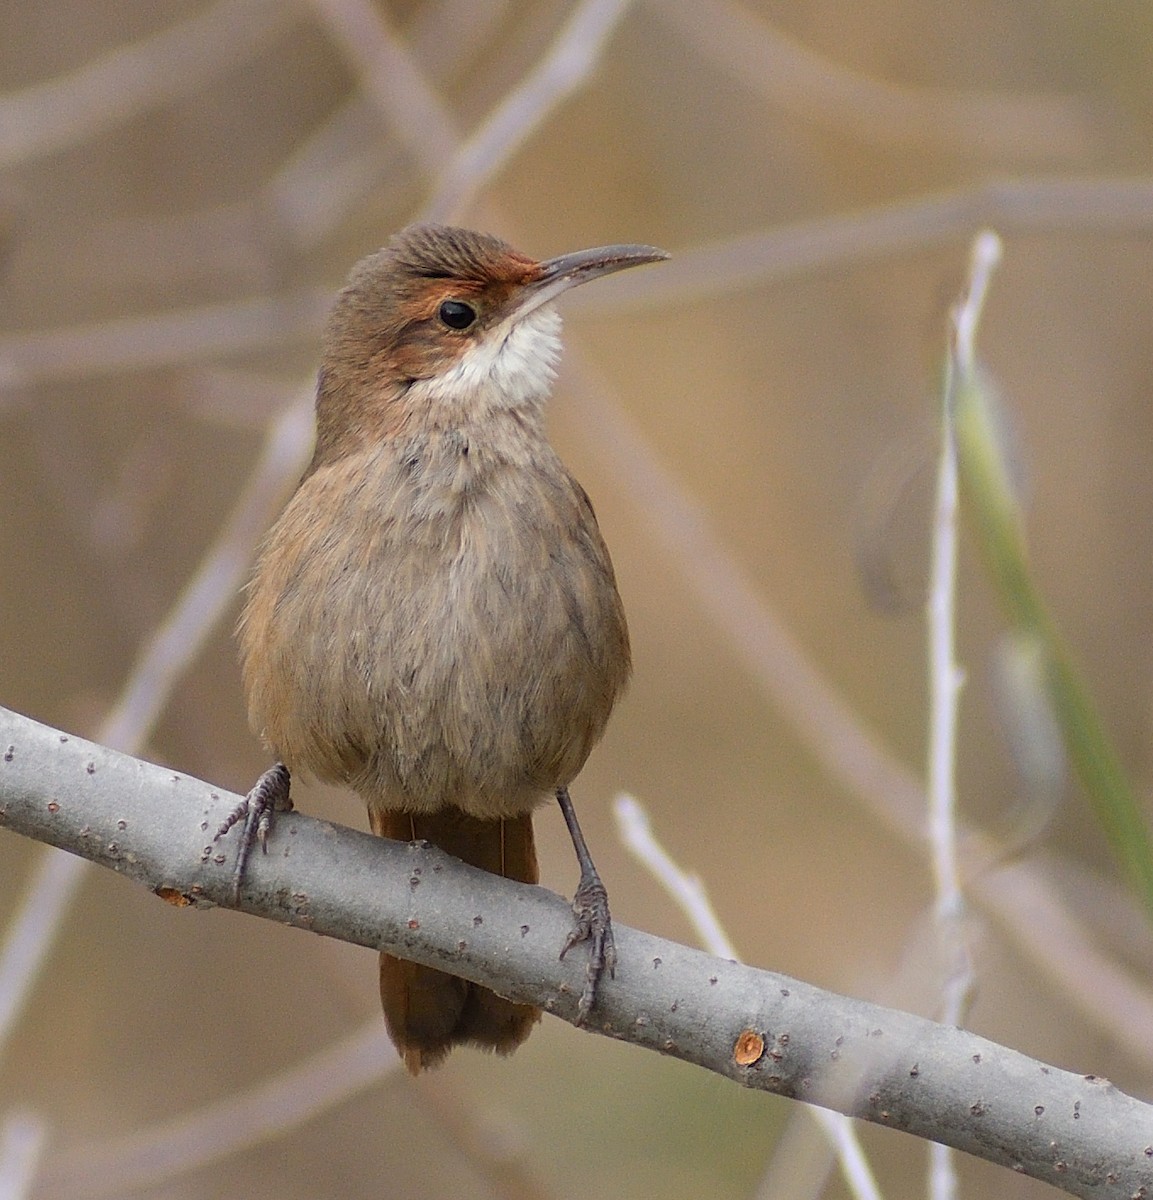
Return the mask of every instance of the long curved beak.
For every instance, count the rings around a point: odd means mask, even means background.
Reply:
[[[671,256],[666,252],[653,246],[634,244],[622,244],[585,249],[539,262],[539,275],[525,285],[513,318],[517,321],[571,288],[600,277],[636,266],[667,260]]]

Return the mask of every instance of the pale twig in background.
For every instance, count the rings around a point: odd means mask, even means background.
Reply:
[[[700,942],[710,953],[739,962],[739,955],[720,922],[709,898],[704,883],[699,876],[685,872],[653,835],[649,814],[634,796],[621,793],[615,800],[613,809],[621,839],[625,846],[649,871],[688,919]]]
[[[125,690],[103,724],[100,740],[119,749],[137,748],[146,732],[154,727],[177,682],[203,648],[205,638],[233,603],[248,571],[253,548],[281,506],[287,491],[307,466],[312,444],[312,389],[294,399],[268,428],[262,450],[225,524],[176,603],[145,644]]]
[[[28,1112],[11,1111],[0,1127],[0,1200],[25,1200],[31,1193],[47,1134],[45,1123],[39,1116]]]
[[[375,1085],[397,1067],[399,1061],[378,1017],[373,1019],[351,1034],[252,1087],[234,1093],[223,1100],[116,1139],[105,1138],[77,1147],[46,1166],[36,1194],[43,1200],[95,1200],[158,1185],[269,1140],[284,1135]]]
[[[502,1118],[502,1113],[493,1106],[476,1104],[471,1097],[465,1097],[454,1083],[441,1075],[425,1074],[418,1089],[418,1098],[422,1108],[428,1115],[464,1154],[482,1186],[486,1183],[496,1200],[552,1200],[554,1193],[543,1185],[530,1165],[532,1141],[525,1128],[518,1122]]]
[[[356,72],[359,86],[387,123],[394,136],[405,146],[424,175],[432,178],[454,151],[458,140],[454,118],[436,90],[428,82],[422,68],[418,66],[406,42],[395,33],[383,11],[364,0],[308,0],[329,35]]]
[[[332,301],[331,289],[306,286],[280,296],[260,296],[252,299],[98,322],[56,330],[37,331],[0,338],[0,390],[39,382],[82,377],[161,366],[184,365],[198,359],[283,343],[317,333]],[[0,408],[12,402],[0,396]]]
[[[650,0],[646,7],[677,28],[683,38],[719,69],[791,114],[869,143],[900,145],[917,142],[946,146],[950,154],[967,153],[987,159],[998,155],[1016,160],[1069,158],[1083,153],[1100,131],[1084,103],[1075,98],[952,91],[897,84],[860,73],[827,58],[732,0]]]
[[[954,378],[970,376],[975,369],[973,343],[993,268],[1001,255],[1001,242],[994,233],[983,233],[974,241],[967,293],[954,314],[954,331],[941,414],[941,449],[937,469],[937,496],[933,512],[932,543],[926,630],[929,654],[929,749],[927,753],[927,815],[925,826],[931,854],[936,917],[943,955],[943,1020],[950,1025],[961,1025],[973,979],[962,927],[965,909],[957,851],[956,747],[958,702],[965,675],[956,661],[957,510],[959,506],[956,447],[951,408]]]
[[[653,834],[648,814],[635,797],[622,793],[614,802],[614,813],[623,843],[661,885],[689,920],[706,950],[719,957],[740,961],[739,956],[719,921],[700,876],[686,873],[668,853]],[[835,1150],[850,1191],[859,1200],[879,1200],[881,1195],[850,1118],[820,1107],[807,1106],[806,1111],[816,1121]]]
[[[1153,226],[1153,182],[1146,179],[1024,179],[987,181],[829,217],[808,219],[679,250],[660,272],[617,277],[605,288],[565,298],[567,311],[606,316],[706,300],[736,289],[770,285],[802,275],[958,242],[983,225],[996,223],[1007,233],[1067,232],[1100,236],[1139,234]],[[136,218],[152,272],[159,257],[166,272],[186,275],[203,270],[209,261],[230,272],[247,262],[234,248],[249,246],[257,228],[268,231],[254,215],[276,214],[276,232],[299,248],[308,248],[329,234],[382,179],[398,174],[394,148],[374,140],[367,101],[359,97],[334,114],[268,183],[254,202],[157,219]],[[128,223],[111,220],[105,229],[84,233],[85,253],[96,251],[122,274],[135,260],[124,262]],[[0,385],[5,381],[4,359],[44,335],[37,333],[0,339]],[[229,336],[217,352],[247,348]],[[49,354],[39,378],[56,378]],[[257,327],[250,345],[263,345]]]
[[[963,929],[964,905],[957,851],[956,757],[959,695],[965,677],[956,660],[956,608],[959,487],[957,453],[951,407],[953,375],[968,376],[974,371],[974,338],[993,268],[1000,256],[1000,242],[996,235],[985,231],[974,241],[967,293],[953,314],[953,333],[941,411],[941,439],[934,510],[927,620],[929,679],[929,718],[927,764],[927,830],[935,888],[934,912],[942,967],[942,1020],[949,1025],[961,1025],[973,984],[972,965]],[[953,1200],[958,1190],[952,1150],[936,1143],[930,1147],[929,1193],[932,1200]]]
[[[97,736],[100,741],[127,752],[139,752],[166,705],[180,676],[201,652],[207,638],[234,599],[248,569],[253,545],[273,516],[287,488],[305,467],[311,445],[311,395],[294,401],[269,428],[263,450],[226,523],[165,620],[146,643],[114,709],[108,714]],[[88,865],[81,859],[52,849],[43,853],[0,948],[0,1048],[4,1045],[29,996]]]
[[[42,157],[89,139],[158,105],[202,87],[214,77],[246,63],[275,38],[301,19],[299,9],[280,0],[220,0],[187,20],[99,56],[74,71],[0,97],[0,168]]]
[[[967,295],[954,314],[953,353],[958,371],[965,375],[972,375],[976,368],[975,337],[982,314],[993,271],[999,263],[1002,253],[1001,238],[994,232],[986,230],[978,235],[972,246],[969,287]]]
[[[638,312],[727,295],[734,290],[773,284],[803,274],[838,268],[970,239],[980,227],[996,224],[1003,234],[1069,233],[1102,236],[1142,234],[1153,227],[1153,178],[1024,178],[984,181],[827,217],[809,218],[680,250],[658,271],[621,276],[612,288],[582,297],[578,289],[566,302],[569,312],[596,312],[598,316]]]
[[[427,210],[428,219],[442,222],[465,210],[479,190],[494,178],[494,165],[507,163],[524,143],[544,124],[562,102],[586,84],[598,64],[608,41],[634,0],[585,0],[578,4],[550,46],[519,85],[511,89],[484,122],[456,150],[442,176]]]
[[[964,908],[958,852],[956,777],[958,702],[965,675],[956,660],[956,609],[959,488],[956,440],[952,417],[953,386],[956,379],[970,377],[975,369],[974,338],[994,268],[1002,250],[997,235],[984,231],[974,240],[967,292],[953,314],[953,329],[941,413],[941,438],[933,529],[927,619],[929,678],[929,710],[926,831],[930,848],[935,890],[935,913],[943,955],[943,1021],[960,1025],[972,984],[971,967],[962,931]],[[955,1184],[938,1195],[945,1200],[954,1193]]]
[[[259,190],[236,201],[197,210],[106,217],[90,222],[79,215],[74,223],[56,232],[56,245],[76,246],[70,257],[86,276],[148,282],[158,274],[188,282],[209,279],[216,287],[236,281],[236,287],[267,283],[269,261],[277,252],[310,250],[331,234],[366,200],[403,207],[417,191],[404,159],[406,149],[383,129],[378,106],[357,89],[297,145]],[[439,86],[453,83],[493,33],[507,9],[507,0],[449,0],[420,7],[404,30],[411,55],[423,64],[426,72]]]

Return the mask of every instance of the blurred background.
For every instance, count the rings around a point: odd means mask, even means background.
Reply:
[[[493,231],[538,257],[611,241],[655,242],[675,261],[584,289],[564,302],[568,348],[550,417],[555,443],[595,500],[631,621],[636,681],[573,792],[619,921],[690,942],[696,934],[621,841],[611,806],[623,789],[640,798],[668,851],[704,881],[743,958],[837,990],[937,1016],[941,981],[930,921],[933,887],[917,809],[926,745],[925,593],[940,367],[973,233],[988,225],[1005,238],[978,345],[1001,396],[1038,576],[1138,788],[1150,778],[1153,312],[1153,10],[1143,3],[772,0],[395,0],[45,0],[0,10],[0,704],[244,792],[267,762],[246,722],[231,634],[251,550],[308,460],[307,404],[324,310],[354,260],[428,213]],[[845,1197],[846,1191],[791,1104],[547,1019],[514,1059],[457,1052],[441,1072],[411,1082],[380,1049],[375,955],[227,912],[177,911],[106,871],[86,873],[0,1055],[0,1122],[43,1134],[30,1196],[281,1197]],[[969,878],[975,996],[965,1024],[1027,1053],[1153,1099],[1152,940],[1077,786],[1028,734],[1029,701],[1005,671],[1004,627],[979,559],[967,543],[960,562],[961,816],[1004,849]],[[925,1195],[925,1147],[871,1126],[861,1135],[887,1197]],[[13,919],[41,871],[43,847],[0,834],[0,922]],[[577,875],[562,821],[550,807],[537,820],[544,884],[570,894]],[[1051,1190],[967,1158],[958,1164],[965,1193],[1025,1200]],[[361,803],[331,790],[300,787],[298,807],[363,829]],[[262,1093],[273,1116],[251,1119]]]

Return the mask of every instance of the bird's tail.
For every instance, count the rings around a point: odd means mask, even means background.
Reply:
[[[453,975],[381,953],[380,989],[387,1030],[412,1075],[440,1063],[455,1044],[470,1043],[506,1055],[525,1040],[541,1014],[539,1009],[505,1000],[491,991]],[[369,808],[370,824],[375,835],[401,840],[425,840],[470,864],[511,879],[536,884],[538,877],[531,813],[498,820],[479,820],[453,807],[422,815]]]

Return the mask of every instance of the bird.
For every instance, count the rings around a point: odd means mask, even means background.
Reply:
[[[290,780],[298,774],[350,788],[366,802],[371,830],[380,837],[428,842],[475,866],[524,883],[539,881],[532,820],[538,806],[555,796],[569,829],[580,867],[573,928],[560,953],[587,941],[590,953],[577,1021],[588,1018],[602,974],[616,966],[608,897],[579,826],[568,789],[601,735],[631,672],[629,634],[611,560],[589,498],[549,443],[543,419],[561,346],[556,297],[588,280],[669,257],[651,245],[609,245],[538,261],[490,234],[437,224],[414,224],[354,267],[325,324],[316,394],[316,442],[311,463],[259,552],[238,626],[241,668],[251,724],[276,760],[219,832],[243,822],[234,878],[238,891],[251,846],[265,840],[272,812],[291,808]],[[458,1043],[509,1053],[528,1037],[541,1012],[448,973],[382,953],[379,984],[387,1029],[410,1073],[438,1065]]]

